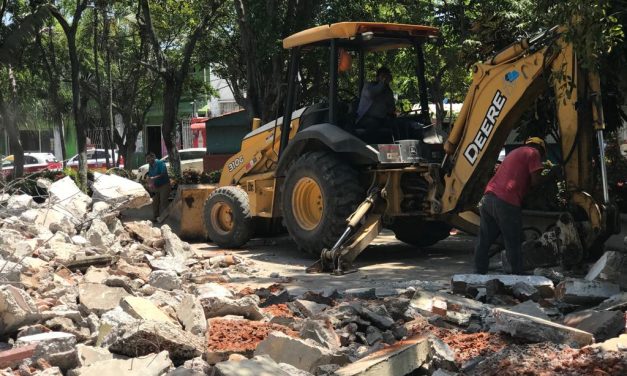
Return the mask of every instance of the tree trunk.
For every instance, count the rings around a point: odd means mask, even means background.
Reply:
[[[85,191],[87,188],[87,174],[88,170],[86,148],[86,141],[87,137],[81,105],[80,84],[80,66],[77,51],[75,34],[67,35],[69,58],[70,56],[71,74],[72,100],[72,108],[77,136],[77,145],[79,161],[78,177],[80,188]],[[78,23],[78,20],[73,21]]]
[[[162,134],[168,153],[170,167],[175,175],[180,175],[180,163],[176,144],[178,123],[178,108],[182,90],[182,82],[176,79],[172,73],[164,80],[163,103],[163,115]]]
[[[14,72],[10,64],[8,67],[9,89],[11,96],[9,103],[2,101],[3,107],[3,112],[2,119],[8,134],[10,150],[14,157],[13,164],[14,162],[13,177],[15,178],[22,177],[24,173],[24,153],[19,134],[16,111],[17,109],[17,100],[18,96],[17,89],[17,85]]]

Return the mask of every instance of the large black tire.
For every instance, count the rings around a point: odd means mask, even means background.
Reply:
[[[365,198],[365,188],[360,184],[358,172],[332,152],[322,151],[305,153],[293,163],[288,170],[283,186],[281,207],[285,226],[300,250],[319,257],[322,248],[331,248],[346,228],[346,219]],[[302,200],[315,202],[317,205],[319,220],[306,222],[309,226],[303,225],[302,215],[294,205]],[[303,187],[303,182],[307,182],[311,185],[315,182],[320,193],[316,198],[308,194],[309,190],[296,187]]]
[[[418,247],[426,247],[434,244],[448,237],[452,227],[448,224],[444,222],[434,221],[424,221],[423,219],[414,217],[397,217],[389,228],[394,232],[397,239],[405,243]]]
[[[225,248],[239,248],[248,242],[254,233],[253,219],[251,215],[248,196],[245,191],[238,187],[232,186],[226,186],[219,188],[212,192],[204,207],[204,220],[207,233],[210,239],[219,246]]]

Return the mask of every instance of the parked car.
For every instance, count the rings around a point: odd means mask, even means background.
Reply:
[[[181,164],[181,171],[191,170],[199,172],[203,172],[203,158],[206,153],[206,148],[190,148],[188,149],[182,149],[178,151]],[[142,181],[146,179],[148,171],[148,164],[144,164],[138,168],[137,177],[137,181]],[[166,166],[169,167],[168,156],[166,156],[160,159],[165,162]]]
[[[59,162],[53,154],[44,152],[26,152],[24,155],[24,173],[27,174],[47,170],[54,171],[58,171],[62,170],[63,166],[61,162]],[[14,155],[10,155],[2,159],[2,175],[6,177],[11,175],[15,166],[14,161]]]
[[[119,155],[119,153],[117,150],[113,152],[111,150],[99,149],[91,149],[87,151],[87,162],[89,170],[96,170],[103,171],[114,166],[116,159]],[[78,169],[79,163],[79,158],[78,154],[68,160],[67,167],[74,169]],[[120,155],[120,162],[119,167],[124,168],[124,159]],[[107,160],[107,154],[108,152],[109,168],[106,164]]]

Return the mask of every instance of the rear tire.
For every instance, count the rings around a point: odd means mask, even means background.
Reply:
[[[436,221],[424,221],[423,219],[415,217],[396,217],[390,229],[394,232],[397,239],[405,243],[418,247],[426,247],[434,244],[448,237],[452,228],[453,227],[444,222]]]
[[[358,172],[331,152],[323,151],[305,153],[293,163],[287,173],[283,187],[281,207],[285,226],[293,239],[301,250],[312,255],[319,256],[322,249],[332,247],[346,228],[346,220],[363,200],[365,196],[365,190],[360,183]]]
[[[232,186],[227,186],[219,188],[212,192],[204,207],[204,218],[206,230],[210,239],[219,246],[225,248],[239,248],[248,242],[252,236],[254,232],[253,220],[250,211],[248,196],[245,191],[238,187]]]

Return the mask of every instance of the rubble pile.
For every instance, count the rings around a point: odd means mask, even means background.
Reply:
[[[37,182],[49,190],[48,200],[40,205],[24,194],[0,197],[0,375],[54,375],[167,375],[325,375],[350,376],[424,374],[529,374],[541,369],[553,374],[627,374],[625,320],[627,296],[620,271],[622,254],[605,255],[584,278],[576,278],[561,270],[537,270],[537,276],[453,275],[450,286],[412,281],[383,288],[366,288],[345,290],[301,291],[285,287],[289,279],[271,276],[280,283],[242,288],[242,282],[260,276],[254,262],[225,252],[196,249],[181,240],[167,225],[158,228],[148,221],[121,221],[119,214],[122,209],[140,207],[151,201],[146,191],[123,178],[97,175],[91,198],[80,191],[70,179]]]

